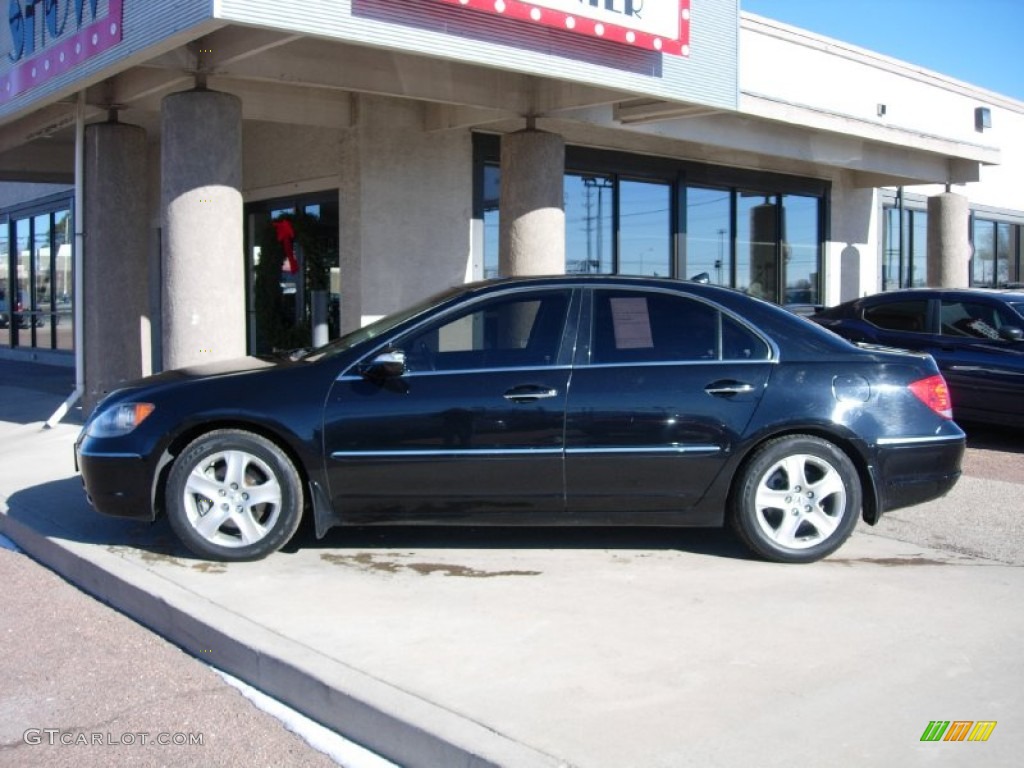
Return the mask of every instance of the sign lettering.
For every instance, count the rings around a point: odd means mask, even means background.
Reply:
[[[447,4],[505,17],[650,50],[689,56],[690,0],[435,0]]]
[[[0,104],[43,83],[117,44],[122,38],[123,0],[71,0],[8,0],[8,24],[11,48],[7,55],[15,67],[0,79]]]

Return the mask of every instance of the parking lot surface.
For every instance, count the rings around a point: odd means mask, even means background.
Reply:
[[[196,560],[174,542],[165,523],[148,525],[99,517],[87,507],[71,465],[72,423],[44,432],[27,419],[1,428],[2,495],[9,506],[0,528],[33,556],[197,657],[240,677],[402,765],[469,765],[550,766],[1017,765],[1024,745],[1024,663],[1018,650],[1023,629],[1024,537],[1020,524],[1024,458],[1009,435],[978,437],[965,460],[965,477],[946,499],[888,515],[875,529],[862,526],[836,555],[816,565],[788,566],[752,561],[725,531],[336,529],[320,542],[306,530],[286,550],[260,563],[216,564]],[[921,742],[922,734],[934,720],[998,722],[986,743]]]

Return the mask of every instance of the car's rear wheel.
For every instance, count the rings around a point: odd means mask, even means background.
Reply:
[[[852,533],[860,513],[862,494],[859,476],[850,458],[836,445],[819,437],[807,435],[790,435],[770,441],[759,448],[742,469],[732,495],[729,516],[731,525],[741,540],[758,556],[777,562],[804,563],[821,559],[838,549]]]
[[[166,511],[172,528],[185,545],[197,555],[214,560],[239,561],[260,559],[279,549],[292,538],[300,523],[303,506],[302,483],[294,464],[280,447],[262,436],[242,430],[216,430],[196,438],[177,457],[171,469],[166,488]]]

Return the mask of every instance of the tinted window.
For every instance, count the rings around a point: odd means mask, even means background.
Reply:
[[[1021,327],[1020,318],[1016,318],[1009,312],[995,305],[964,301],[943,301],[941,307],[941,333],[944,335],[977,338],[1000,339],[999,330],[1004,327]]]
[[[889,330],[907,332],[926,332],[928,328],[927,319],[928,300],[909,300],[911,301],[888,302],[875,305],[864,310],[864,319],[870,323],[880,328]]]
[[[458,315],[447,317],[398,341],[396,345],[405,350],[409,371],[439,370],[444,371],[491,368],[552,365],[555,361],[564,327],[569,298],[569,291],[552,291],[545,293],[515,294],[485,301]]]
[[[592,363],[631,363],[739,359],[768,359],[770,352],[768,346],[752,332],[716,309],[699,301],[663,293],[626,291],[600,291],[595,294],[594,331],[591,358]]]

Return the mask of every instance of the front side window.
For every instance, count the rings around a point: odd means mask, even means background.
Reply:
[[[946,300],[941,303],[941,334],[948,336],[997,340],[1002,338],[1000,330],[1005,327],[1021,328],[1021,319],[997,306],[967,301]]]
[[[866,321],[879,328],[893,331],[923,333],[928,331],[927,315],[928,305],[927,300],[912,300],[906,301],[881,303],[865,309],[863,316]]]
[[[665,293],[629,291],[599,291],[595,296],[591,363],[598,364],[681,362],[768,359],[770,351],[765,342],[743,326],[713,307],[697,300]]]
[[[409,372],[477,370],[495,368],[548,366],[555,364],[565,324],[570,292],[559,290],[542,293],[517,294],[485,301],[460,314],[444,318],[397,341],[395,345],[405,351]]]

